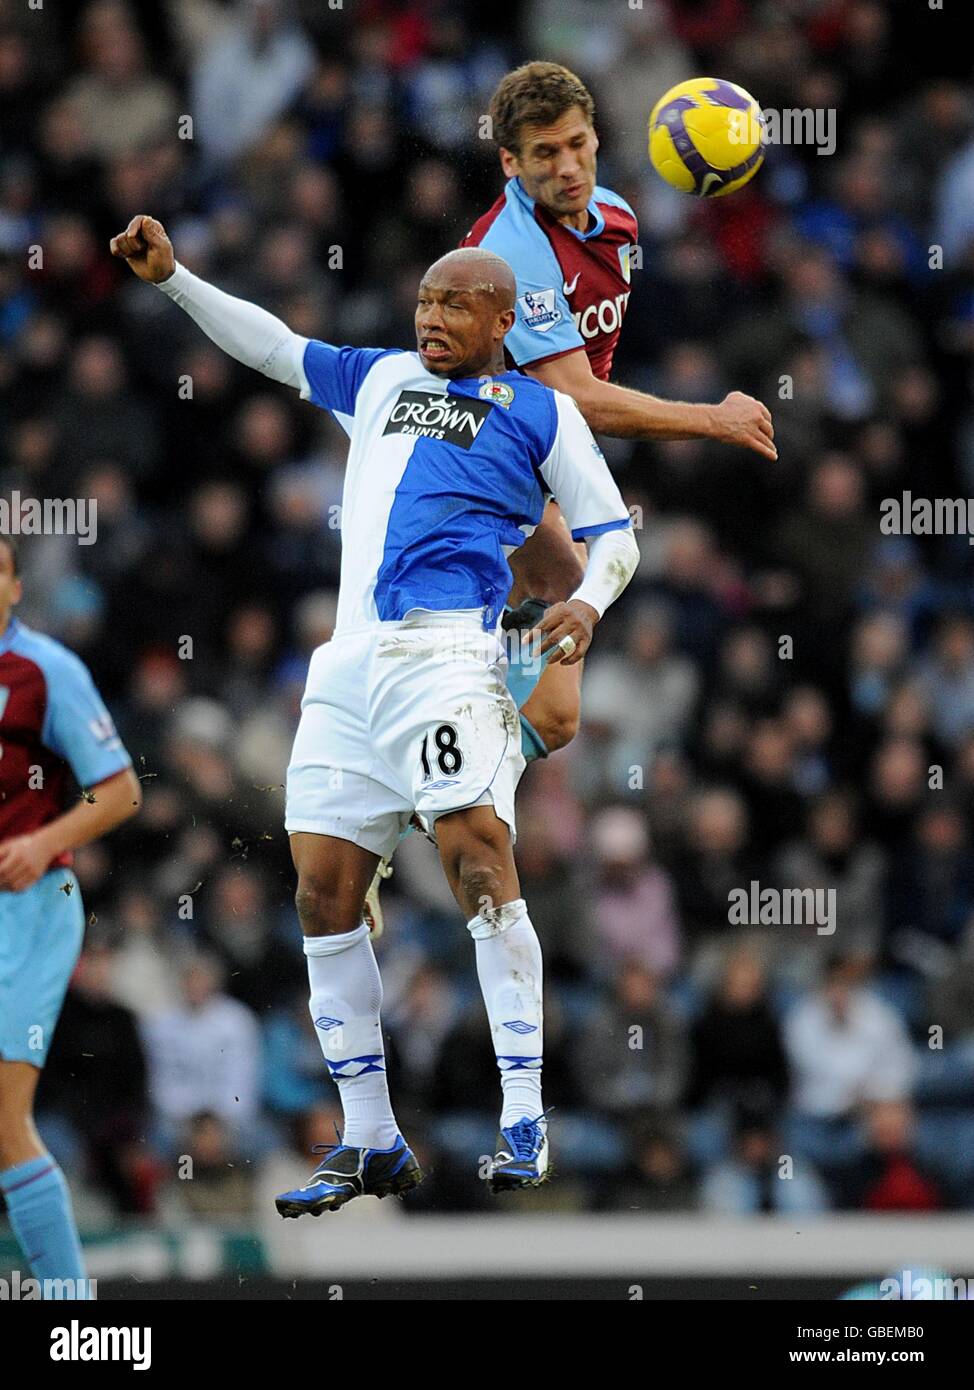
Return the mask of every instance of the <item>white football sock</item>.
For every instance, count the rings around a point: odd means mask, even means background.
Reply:
[[[382,984],[367,925],[363,923],[352,932],[304,938],[311,992],[310,1011],[328,1068],[339,1090],[345,1121],[342,1142],[350,1147],[391,1148],[399,1133],[389,1096],[380,1023]]]
[[[476,965],[501,1076],[503,1103],[500,1125],[503,1129],[525,1117],[533,1120],[542,1117],[541,1071],[543,1044],[542,976],[541,947],[522,898],[493,909],[487,909],[468,923],[468,929],[476,943]]]

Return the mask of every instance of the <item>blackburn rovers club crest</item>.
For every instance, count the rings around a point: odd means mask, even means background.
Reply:
[[[490,401],[505,408],[509,407],[515,396],[513,388],[507,384],[502,382],[489,380],[484,382],[480,387],[478,395],[481,399]]]
[[[547,332],[563,317],[555,302],[555,288],[527,292],[517,299],[522,312],[524,326],[539,332]]]
[[[630,255],[632,248],[629,244],[618,248],[618,254],[622,276],[628,285],[631,281],[631,272]]]

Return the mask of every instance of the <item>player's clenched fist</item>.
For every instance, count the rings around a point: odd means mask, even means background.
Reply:
[[[175,259],[172,245],[161,223],[156,219],[146,215],[134,216],[125,231],[111,239],[110,250],[113,255],[126,260],[132,270],[139,278],[151,283],[159,283],[169,278],[175,270]]]
[[[771,459],[778,459],[777,450],[773,442],[774,430],[770,411],[759,401],[741,392],[735,391],[728,394],[722,402],[714,408],[716,424],[715,438],[722,442],[750,448]]]
[[[37,882],[50,866],[51,852],[38,831],[7,839],[0,848],[0,889],[15,892],[22,892]]]

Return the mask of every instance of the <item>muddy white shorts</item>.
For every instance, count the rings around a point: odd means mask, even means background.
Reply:
[[[339,635],[313,653],[287,776],[285,830],[326,834],[349,840],[381,856],[390,857],[415,810],[432,831],[440,814],[489,803],[515,834],[514,796],[524,765],[518,712],[506,684],[506,658],[501,642],[474,619],[421,612],[401,622]]]

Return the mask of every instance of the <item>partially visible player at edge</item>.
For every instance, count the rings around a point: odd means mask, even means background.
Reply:
[[[222,292],[179,265],[161,223],[139,215],[111,243],[112,252],[181,307],[222,350],[330,411],[351,438],[342,499],[342,562],[335,633],[312,657],[288,774],[285,824],[298,877],[296,900],[308,962],[311,1012],[330,1073],[338,1084],[346,1125],[341,1142],[328,1149],[308,1182],[276,1198],[285,1218],[333,1209],[364,1193],[397,1194],[421,1180],[419,1166],[398,1129],[389,1097],[380,1021],[381,981],[363,911],[364,894],[380,860],[391,855],[414,812],[434,837],[449,885],[468,922],[504,1098],[490,1182],[494,1192],[538,1184],[548,1173],[547,1124],[541,1100],[543,1029],[541,949],[521,892],[513,853],[515,789],[524,765],[516,706],[504,682],[506,661],[497,633],[512,578],[508,559],[543,516],[546,493],[556,494],[575,538],[589,541],[589,565],[579,589],[540,618],[541,649],[570,664],[585,656],[597,621],[630,580],[639,558],[626,505],[582,416],[570,397],[505,368],[503,342],[514,321],[515,281],[507,262],[480,247],[452,251],[428,268],[419,287],[415,320],[417,351],[341,348],[299,336],[268,312]]]
[[[505,349],[520,370],[573,397],[592,430],[620,438],[668,440],[704,438],[749,448],[771,460],[777,457],[770,411],[760,402],[735,390],[718,404],[670,402],[608,381],[630,291],[630,253],[639,241],[636,217],[622,196],[597,184],[596,159],[598,145],[592,97],[579,77],[561,65],[537,60],[515,69],[501,80],[489,104],[493,133],[507,185],[492,207],[476,221],[460,244],[493,250],[511,265],[517,280],[516,324],[506,338]],[[582,665],[519,668],[515,654],[508,681],[521,713],[526,758],[542,756],[569,743],[578,727]],[[514,607],[531,595],[550,603],[564,599],[579,583],[579,566],[553,502],[539,528],[512,560],[515,585],[509,602]]]
[[[0,955],[0,1184],[13,1232],[34,1276],[48,1297],[81,1298],[87,1290],[82,1254],[64,1174],[41,1141],[33,1121],[34,1095],[84,933],[84,913],[77,881],[70,867],[72,851],[104,835],[137,811],[142,789],[91,676],[78,657],[52,639],[21,624],[11,613],[22,596],[15,545],[8,537],[0,536]],[[69,769],[85,793],[70,809],[64,809]]]

